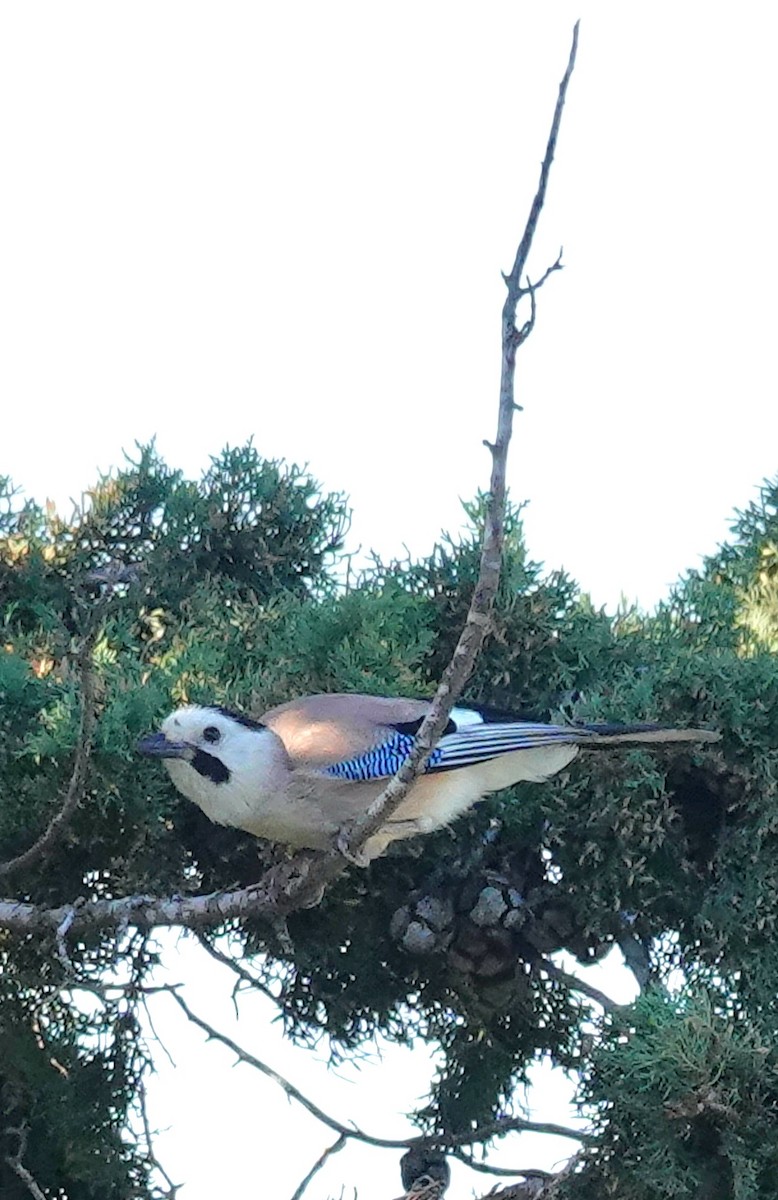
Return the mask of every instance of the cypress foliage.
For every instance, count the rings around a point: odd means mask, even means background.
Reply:
[[[597,612],[572,579],[528,559],[518,509],[509,514],[503,576],[492,633],[469,686],[468,698],[543,719],[643,720],[717,727],[723,740],[711,748],[583,756],[547,786],[522,785],[489,800],[455,825],[342,877],[319,905],[290,918],[291,947],[261,920],[246,921],[239,937],[259,976],[274,982],[289,1035],[304,1044],[326,1030],[337,1054],[349,1054],[377,1031],[401,1043],[421,1038],[442,1047],[441,1067],[417,1122],[426,1133],[456,1133],[515,1110],[515,1090],[539,1055],[581,1073],[581,1102],[599,1135],[564,1186],[571,1197],[733,1197],[758,1200],[774,1195],[778,882],[778,671],[778,488],[771,484],[737,520],[730,544],[682,581],[654,614]],[[86,795],[62,839],[42,862],[3,881],[4,893],[41,905],[135,894],[189,894],[253,882],[269,861],[269,850],[240,832],[216,827],[172,790],[164,772],[134,755],[134,742],[178,702],[216,702],[256,712],[304,692],[334,690],[429,696],[455,644],[477,574],[480,497],[467,507],[472,531],[440,542],[422,561],[380,562],[346,583],[341,553],[348,522],[347,504],[294,467],[264,460],[251,445],[222,452],[199,481],[186,480],[148,447],[89,492],[86,510],[70,519],[17,499],[6,481],[0,499],[0,862],[28,848],[60,807],[71,769],[80,712],[75,647],[109,578],[114,584],[95,651],[99,722]],[[137,991],[156,962],[148,938],[104,932],[69,945],[70,964],[52,942],[0,933],[0,1195],[23,1200],[25,1185],[8,1164],[25,1140],[24,1162],[40,1184],[72,1199],[154,1195],[147,1153],[123,1134],[146,1061],[134,1018]],[[635,1006],[604,1016],[592,1050],[591,1011],[543,967],[543,957],[564,948],[583,962],[597,960],[616,943],[638,948],[651,981]],[[73,972],[98,989],[89,1002],[73,988]],[[101,991],[108,972],[117,972],[130,989]]]

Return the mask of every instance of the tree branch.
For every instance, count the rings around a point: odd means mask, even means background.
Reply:
[[[369,837],[376,833],[402,802],[414,781],[422,771],[448,720],[450,712],[472,671],[490,625],[490,616],[499,585],[504,537],[507,456],[513,428],[517,334],[515,323],[517,305],[522,295],[520,280],[529,254],[544,201],[568,86],[575,62],[578,34],[576,22],[567,67],[561,83],[538,186],[510,275],[506,278],[507,294],[502,313],[502,365],[496,441],[491,445],[492,467],[479,574],[465,624],[450,662],[443,675],[430,708],[419,730],[410,755],[379,797],[374,800],[367,812],[341,840],[340,848],[348,857],[357,858]],[[533,312],[524,340],[534,324],[534,292],[531,288]]]
[[[138,1100],[146,1144],[147,1158],[153,1169],[157,1171],[167,1186],[166,1197],[170,1200],[175,1200],[181,1185],[174,1184],[167,1172],[155,1154],[151,1129],[147,1109],[147,1095],[145,1085],[142,1078],[139,1085],[139,1096]]]
[[[388,1139],[369,1134],[352,1125],[347,1125],[328,1114],[306,1096],[294,1085],[269,1066],[241,1047],[228,1036],[220,1032],[192,1011],[177,990],[170,989],[170,994],[191,1022],[205,1032],[209,1040],[215,1040],[229,1048],[239,1060],[255,1068],[278,1084],[290,1099],[297,1101],[315,1118],[341,1136],[384,1149],[408,1148],[423,1143],[442,1148],[476,1144],[507,1132],[521,1130],[558,1135],[580,1141],[590,1140],[586,1133],[553,1123],[534,1122],[523,1118],[501,1118],[461,1135]]]
[[[441,1148],[453,1148],[461,1146],[481,1143],[509,1132],[525,1131],[564,1137],[583,1142],[594,1141],[594,1136],[584,1131],[551,1122],[537,1122],[518,1117],[500,1117],[465,1134],[459,1135],[437,1135],[433,1138],[419,1139],[411,1139],[411,1145],[422,1139]]]
[[[559,1188],[574,1172],[579,1159],[579,1155],[574,1155],[559,1172],[548,1174],[544,1180],[542,1172],[518,1172],[525,1175],[525,1180],[502,1189],[491,1192],[480,1200],[551,1200],[559,1195]]]
[[[539,182],[524,232],[518,247],[510,274],[504,277],[508,290],[503,313],[504,322],[512,324],[518,302],[522,293],[521,278],[525,273],[527,261],[539,218],[545,199],[550,171],[556,147],[568,87],[575,64],[578,43],[579,21],[574,26],[572,43],[567,66],[561,82],[545,156],[542,163]],[[556,264],[560,266],[561,252]]]
[[[290,1200],[301,1200],[302,1197],[309,1184],[318,1172],[325,1164],[329,1158],[343,1149],[347,1142],[346,1136],[341,1134],[338,1138],[331,1146],[327,1147],[313,1165],[293,1194]]]
[[[302,888],[286,899],[275,891],[272,880],[231,892],[219,892],[193,897],[157,897],[140,895],[70,904],[48,909],[36,905],[9,900],[0,901],[0,926],[18,934],[39,933],[55,933],[69,917],[68,932],[81,933],[87,930],[134,927],[141,930],[148,930],[158,927],[181,926],[191,928],[220,925],[229,920],[251,916],[272,916],[295,909]]]
[[[34,864],[49,852],[66,829],[83,797],[92,748],[95,724],[95,684],[92,656],[100,627],[96,612],[92,618],[91,627],[84,637],[77,656],[81,695],[81,712],[74,763],[70,781],[61,808],[51,820],[46,830],[27,850],[8,861],[0,864],[0,879]]]
[[[204,936],[199,932],[195,930],[195,937],[198,943],[212,958],[231,970],[238,978],[233,994],[238,987],[241,980],[254,990],[258,991],[278,1006],[278,1001],[270,989],[259,980],[240,963],[221,951]]]
[[[614,1001],[599,989],[562,969],[545,957],[540,957],[532,963],[533,967],[546,973],[549,977],[557,980],[565,985],[571,990],[581,993],[602,1007],[605,1011],[610,1012],[616,1011],[624,1006]]]
[[[555,1177],[553,1173],[539,1168],[507,1168],[495,1166],[480,1162],[460,1148],[453,1147],[449,1151],[450,1155],[463,1163],[476,1172],[498,1176],[507,1177],[521,1176],[528,1179],[550,1180]]]
[[[45,1194],[38,1184],[31,1172],[24,1166],[23,1159],[27,1145],[27,1127],[23,1125],[18,1128],[9,1129],[5,1132],[17,1134],[18,1140],[18,1146],[15,1155],[5,1155],[5,1160],[8,1166],[13,1170],[35,1200],[46,1200]]]

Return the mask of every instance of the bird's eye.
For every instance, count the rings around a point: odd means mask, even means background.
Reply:
[[[215,726],[208,726],[203,731],[203,738],[206,742],[214,744],[219,742],[221,737],[219,729]]]

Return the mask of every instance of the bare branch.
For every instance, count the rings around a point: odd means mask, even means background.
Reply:
[[[559,1187],[574,1171],[579,1160],[579,1156],[575,1154],[559,1172],[547,1175],[543,1180],[543,1172],[524,1173],[525,1177],[524,1181],[511,1185],[504,1189],[494,1190],[480,1200],[551,1200],[559,1195]]]
[[[273,878],[262,882],[233,892],[216,892],[204,896],[182,897],[156,897],[139,895],[114,899],[86,902],[75,908],[70,904],[51,909],[12,900],[0,901],[0,927],[21,934],[33,932],[55,933],[65,918],[74,913],[68,929],[72,933],[88,930],[132,927],[143,930],[160,927],[181,926],[189,928],[220,925],[229,920],[249,916],[271,916],[281,911],[292,911],[301,893],[304,897],[303,887],[285,896],[276,891]],[[325,863],[337,861],[337,855],[324,856]]]
[[[356,1136],[375,1145],[385,1145],[385,1141],[362,1134],[331,1117],[305,1096],[300,1090],[269,1066],[241,1047],[228,1036],[220,1032],[193,1012],[182,997],[176,992],[170,992],[172,997],[184,1012],[190,1021],[205,1032],[209,1040],[215,1040],[229,1048],[239,1060],[255,1068],[278,1084],[289,1098],[296,1101],[318,1120],[344,1137]],[[391,1143],[395,1146],[400,1143]]]
[[[465,1151],[460,1148],[451,1148],[449,1152],[451,1156],[456,1158],[474,1171],[497,1176],[510,1177],[521,1176],[528,1179],[550,1180],[554,1177],[553,1173],[537,1168],[507,1168],[490,1165],[479,1161]]]
[[[45,1194],[38,1184],[31,1172],[24,1166],[23,1159],[27,1145],[27,1127],[23,1125],[18,1128],[10,1128],[5,1132],[16,1134],[18,1138],[18,1146],[15,1155],[5,1155],[5,1160],[8,1166],[13,1170],[35,1200],[46,1200]]]
[[[343,1137],[386,1149],[410,1148],[421,1143],[433,1144],[441,1148],[475,1144],[517,1129],[557,1135],[581,1141],[589,1140],[587,1133],[556,1124],[529,1121],[522,1118],[500,1118],[483,1126],[459,1135],[394,1139],[381,1138],[367,1133],[352,1125],[347,1125],[329,1115],[280,1074],[194,1013],[178,992],[171,989],[170,994],[190,1021],[205,1032],[209,1040],[215,1040],[229,1048],[239,1060],[255,1068],[278,1084],[290,1099],[295,1100],[319,1121]]]
[[[381,827],[402,802],[415,779],[422,771],[447,722],[450,712],[472,671],[490,625],[490,616],[498,588],[503,550],[506,497],[506,466],[515,410],[516,308],[522,293],[521,280],[544,201],[568,86],[575,62],[578,34],[576,23],[567,67],[561,83],[538,186],[510,275],[506,279],[508,291],[502,314],[502,367],[496,440],[492,447],[492,466],[479,573],[465,624],[450,662],[444,673],[430,708],[419,730],[411,753],[397,773],[366,813],[342,839],[340,847],[348,857],[356,858],[367,840]],[[533,308],[529,326],[521,340],[526,339],[534,323],[534,290],[530,284],[530,295]]]
[[[217,961],[228,968],[250,987],[258,991],[277,1004],[277,999],[269,988],[243,967],[240,963],[221,951],[199,932],[195,932],[195,937],[202,949]]]
[[[465,1134],[457,1135],[436,1135],[434,1139],[426,1138],[427,1142],[433,1141],[435,1146],[448,1149],[466,1145],[481,1143],[509,1132],[526,1131],[563,1137],[583,1142],[593,1141],[593,1136],[587,1132],[552,1122],[537,1122],[518,1117],[500,1117]],[[411,1139],[416,1142],[421,1139]]]
[[[290,1200],[301,1200],[302,1197],[309,1184],[318,1172],[326,1163],[329,1158],[343,1149],[347,1142],[346,1135],[340,1135],[336,1141],[323,1152],[313,1165],[293,1194]]]
[[[166,1183],[167,1187],[166,1196],[171,1200],[175,1200],[181,1185],[173,1182],[155,1154],[153,1146],[153,1138],[147,1112],[147,1095],[144,1083],[141,1079],[139,1086],[139,1105],[146,1144],[146,1150],[148,1161]]]
[[[541,211],[544,204],[550,171],[554,156],[568,87],[575,64],[578,40],[579,22],[575,22],[572,43],[566,70],[560,84],[558,97],[544,159],[542,163],[539,182],[522,238],[518,247],[511,272],[505,279],[508,289],[503,315],[505,320],[512,323],[521,291],[521,278],[525,274],[527,261]]]
[[[46,1196],[37,1183],[35,1179],[28,1169],[24,1166],[22,1162],[17,1160],[16,1156],[6,1156],[6,1162],[15,1172],[35,1200],[46,1200]]]
[[[149,1004],[145,995],[141,995],[140,1000],[142,1005],[153,1037],[156,1043],[162,1050],[171,1066],[175,1069],[177,1065],[170,1051],[159,1035],[154,1022]],[[175,986],[165,985],[157,990],[164,991],[173,991]]]
[[[520,288],[521,293],[525,294],[532,291],[537,292],[554,272],[563,269],[562,259],[563,253],[563,248],[560,248],[558,256],[554,263],[547,267],[542,276],[536,281],[532,282],[528,279],[526,288]]]
[[[610,1012],[616,1011],[624,1006],[614,1001],[603,992],[592,985],[565,971],[546,958],[542,956],[532,964],[533,968],[541,970],[551,978],[555,979],[564,984],[571,990],[581,993],[602,1007],[605,1011]]]
[[[92,655],[100,627],[97,611],[92,614],[91,627],[83,639],[77,658],[79,671],[81,695],[81,712],[74,763],[70,780],[61,808],[51,820],[46,830],[27,850],[5,863],[0,864],[0,879],[32,865],[49,853],[70,822],[83,796],[91,754],[95,723],[95,681],[92,660]]]

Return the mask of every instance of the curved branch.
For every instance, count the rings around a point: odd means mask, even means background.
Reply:
[[[422,1140],[441,1148],[450,1148],[481,1143],[509,1132],[524,1131],[563,1137],[582,1142],[594,1141],[594,1135],[559,1124],[551,1122],[538,1122],[518,1117],[500,1117],[465,1134],[457,1135],[436,1135],[432,1138],[410,1140],[415,1143]]]
[[[35,1200],[46,1200],[46,1196],[29,1169],[24,1166],[23,1159],[26,1152],[28,1129],[23,1125],[18,1128],[9,1128],[4,1132],[18,1135],[18,1146],[15,1154],[5,1156],[5,1162],[14,1172]]]
[[[34,864],[49,852],[66,829],[83,797],[91,754],[95,725],[95,681],[91,658],[100,627],[95,615],[92,628],[84,637],[77,656],[81,688],[81,712],[74,764],[69,784],[61,808],[51,820],[45,831],[27,850],[8,861],[0,864],[0,879]]]
[[[450,1155],[460,1161],[474,1171],[504,1177],[512,1177],[521,1176],[527,1179],[536,1179],[544,1181],[549,1181],[555,1177],[553,1173],[539,1168],[508,1168],[490,1165],[477,1160],[460,1148],[455,1147],[449,1150]]]
[[[577,991],[599,1005],[607,1012],[613,1012],[623,1007],[609,997],[599,989],[562,969],[545,957],[540,957],[532,963],[532,966],[546,973],[549,977],[557,980],[565,985],[569,990]]]
[[[278,999],[273,994],[270,988],[261,982],[237,961],[221,951],[199,932],[194,930],[196,940],[203,950],[214,959],[229,969],[251,988],[259,992],[278,1005]],[[239,982],[235,984],[235,989],[239,988]]]
[[[347,1142],[346,1136],[341,1134],[338,1138],[331,1146],[327,1147],[313,1165],[293,1194],[290,1200],[301,1200],[302,1197],[309,1184],[318,1172],[326,1163],[329,1158],[343,1149]]]
[[[290,1099],[297,1101],[316,1119],[343,1137],[384,1149],[406,1149],[422,1143],[444,1148],[476,1144],[507,1132],[519,1130],[558,1135],[580,1141],[591,1140],[586,1133],[553,1123],[534,1122],[523,1118],[502,1118],[460,1135],[392,1139],[377,1137],[332,1117],[302,1093],[298,1088],[269,1066],[241,1047],[227,1035],[220,1032],[192,1011],[177,990],[170,989],[170,994],[191,1022],[205,1032],[209,1040],[218,1041],[232,1051],[239,1060],[255,1068],[279,1085]]]

